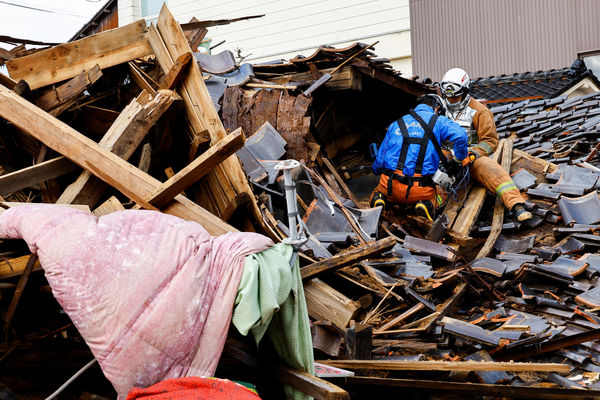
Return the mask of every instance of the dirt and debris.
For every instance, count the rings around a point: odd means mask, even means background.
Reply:
[[[368,197],[379,180],[369,169],[374,157],[373,143],[381,143],[386,126],[405,113],[419,95],[436,91],[434,86],[400,76],[366,44],[358,43],[343,49],[320,47],[314,54],[284,62],[236,65],[233,55],[191,55],[210,24],[235,21],[194,21],[183,30],[165,13],[148,29],[143,21],[58,46],[27,52],[22,45],[1,55],[12,77],[0,76],[0,206],[7,208],[26,203],[53,203],[85,209],[97,216],[132,208],[157,210],[202,224],[213,236],[236,230],[263,233],[278,243],[298,230],[308,238],[299,248],[301,271],[311,325],[317,375],[331,384],[274,366],[268,348],[259,349],[232,329],[216,375],[255,383],[262,398],[281,398],[281,388],[273,384],[273,376],[321,400],[410,391],[469,398],[484,396],[556,398],[600,397],[600,361],[599,272],[600,224],[599,93],[490,104],[502,141],[493,157],[507,166],[534,217],[524,223],[494,212],[495,198],[473,185],[451,196],[443,214],[434,222],[404,213],[402,208],[369,208]],[[18,398],[44,398],[94,356],[57,302],[36,258],[21,241],[0,242],[0,293],[4,329],[0,355],[1,390]],[[96,365],[71,384],[61,398],[114,398],[115,392]],[[286,186],[277,165],[285,159],[296,159],[302,166],[293,170],[300,219],[298,226],[290,226],[286,204]],[[308,96],[304,92],[326,74],[332,74]]]

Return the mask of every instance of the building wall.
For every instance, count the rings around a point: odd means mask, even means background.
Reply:
[[[368,43],[380,41],[375,47],[375,51],[379,57],[389,58],[392,64],[406,76],[412,75],[410,35],[409,0],[239,0],[227,1],[207,0],[202,2],[195,0],[168,0],[167,4],[174,15],[181,23],[188,22],[193,16],[200,20],[233,18],[253,15],[266,14],[261,18],[238,22],[228,25],[210,28],[208,36],[214,45],[224,40],[224,44],[214,49],[214,53],[227,49],[246,57],[245,61],[256,63],[280,58],[289,59],[299,54],[310,55],[320,45],[329,44],[339,48],[358,41]],[[141,17],[141,0],[119,0],[119,25],[131,22]]]
[[[428,77],[438,82],[446,70],[456,66],[463,67],[472,78],[569,67],[577,57],[577,52],[600,49],[600,1],[595,0],[410,0],[411,37],[413,72],[423,78]]]

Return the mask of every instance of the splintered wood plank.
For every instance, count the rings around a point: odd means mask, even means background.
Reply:
[[[100,146],[114,153],[125,160],[131,156],[145,137],[149,130],[179,96],[174,91],[162,90],[148,102],[147,98],[150,94],[143,92],[127,106],[121,113],[99,143]],[[100,182],[88,171],[83,171],[74,183],[68,186],[56,202],[60,204],[68,204],[72,203],[87,204],[91,207],[95,205],[105,189],[105,185]]]
[[[334,271],[385,251],[391,248],[396,244],[396,240],[392,237],[388,237],[374,242],[362,245],[344,253],[337,254],[334,256],[302,268],[300,269],[302,278],[304,280],[313,278],[327,271]]]
[[[111,196],[111,197],[95,209],[92,213],[94,216],[98,217],[112,213],[112,212],[125,210],[125,208],[115,196]]]
[[[202,142],[198,139],[210,140],[211,145],[215,145],[226,133],[208,92],[197,63],[191,62],[182,80],[178,90],[183,99],[187,116],[194,136],[193,145],[196,146]],[[204,197],[211,197],[217,208],[216,214],[225,218],[231,215],[241,200],[250,201],[251,209],[257,221],[261,219],[259,210],[240,163],[236,156],[231,156],[203,178],[210,190],[203,192]],[[164,3],[159,16],[156,29],[150,26],[149,37],[150,44],[164,73],[168,74],[178,57],[186,53],[191,53],[190,47],[179,24]]]
[[[488,255],[499,236],[502,230],[504,215],[504,206],[502,200],[497,196],[493,213],[491,230],[483,246],[478,253],[476,257],[477,259],[486,257]],[[501,153],[502,161],[502,165],[508,174],[509,172],[512,159],[512,139],[507,139],[503,144],[501,149],[499,145],[497,151]]]
[[[61,176],[65,174],[76,170],[78,167],[75,163],[64,157],[59,157],[35,165],[0,176],[0,195],[5,196],[18,191],[47,181]]]
[[[321,360],[320,363],[339,368],[348,369],[391,370],[418,371],[500,371],[523,372],[559,372],[568,373],[571,368],[568,364],[548,363],[540,363],[536,362],[530,363],[505,362],[467,361],[411,361],[389,360]]]
[[[513,156],[510,173],[515,172],[522,168],[527,170],[538,178],[538,182],[544,182],[546,173],[552,173],[556,171],[558,167],[557,165],[529,154],[516,148],[513,152]]]
[[[220,163],[244,146],[245,139],[240,127],[237,130],[223,138],[208,150],[173,176],[168,179],[157,191],[154,195],[149,198],[148,202],[160,209],[173,199],[179,193],[186,189],[213,169]]]
[[[360,307],[353,301],[341,293],[317,278],[316,278],[304,284],[304,290],[308,312],[311,317],[317,320],[326,321],[330,321],[338,327],[342,329],[346,327],[359,311]]]
[[[43,93],[39,95],[33,101],[36,105],[46,111],[51,112],[52,115],[57,116],[68,107],[72,104],[75,99],[86,89],[95,82],[102,76],[102,72],[97,64],[89,70],[83,71],[78,75],[55,88],[51,87],[42,89]]]
[[[32,90],[75,77],[83,71],[93,68],[96,64],[102,69],[126,62],[141,57],[147,56],[152,52],[146,36],[146,23],[143,19],[128,25],[110,30],[76,41],[63,44],[6,62],[11,79],[18,80],[24,79]]]
[[[191,53],[182,53],[175,61],[175,63],[168,72],[162,85],[162,89],[174,89],[180,81],[186,72],[186,68],[192,59],[193,57]]]
[[[452,227],[452,230],[460,234],[468,236],[480,212],[487,193],[485,188],[481,187],[480,184],[472,187],[468,197],[462,209],[458,215]],[[497,148],[490,158],[497,162],[499,158],[501,149],[503,148],[505,139],[502,139],[497,147]]]
[[[133,201],[143,204],[145,208],[156,209],[144,200],[154,193],[161,184],[161,182],[140,170],[118,156],[103,148],[97,143],[81,134],[63,122],[50,115],[5,87],[0,86],[0,116],[56,151],[64,155],[79,165],[115,188]],[[163,211],[187,220],[192,220],[202,224],[211,235],[218,235],[237,230],[190,200],[182,196],[177,196]]]

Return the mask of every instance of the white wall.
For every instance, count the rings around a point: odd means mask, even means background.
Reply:
[[[339,48],[358,41],[368,43],[380,41],[375,47],[375,53],[380,57],[389,58],[393,66],[407,77],[412,74],[410,35],[409,0],[204,0],[168,0],[167,4],[174,15],[181,23],[188,22],[193,16],[200,20],[236,18],[251,15],[266,14],[262,18],[238,22],[228,25],[210,28],[207,37],[212,39],[213,45],[225,40],[224,44],[216,48],[213,52],[219,52],[226,49],[238,54],[238,49],[247,61],[255,63],[280,58],[288,59],[300,54],[307,56],[313,53],[319,45],[329,44]],[[119,0],[119,24],[123,25],[140,18],[140,0]]]

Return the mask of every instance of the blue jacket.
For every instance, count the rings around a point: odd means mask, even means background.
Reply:
[[[375,161],[372,167],[375,174],[380,174],[385,171],[395,171],[398,163],[403,141],[403,137],[397,122],[395,121],[388,128],[385,138],[380,147]],[[455,122],[444,116],[439,116],[432,130],[440,145],[447,140],[453,143],[455,157],[460,161],[467,157],[467,138],[466,131]],[[433,175],[439,166],[439,157],[432,143],[429,141],[422,168],[422,176]],[[413,176],[420,148],[420,144],[410,144],[405,161],[403,175]],[[425,131],[412,115],[408,114],[402,117],[410,137],[423,137]],[[416,113],[428,124],[434,114],[432,108],[424,104],[419,104],[415,109]]]

